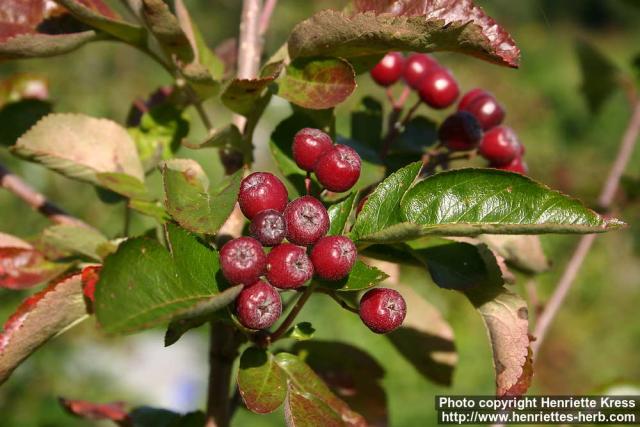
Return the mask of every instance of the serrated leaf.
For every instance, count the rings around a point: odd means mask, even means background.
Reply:
[[[297,105],[310,109],[325,109],[334,107],[347,99],[356,88],[355,73],[350,64],[344,60],[336,58],[305,58],[292,61],[286,68],[285,74],[278,81],[278,95]]]
[[[5,322],[3,330],[0,334],[0,385],[7,379],[16,367],[48,340],[79,322],[87,316],[85,304],[83,297],[80,273],[50,285],[45,289],[27,298],[11,317]]]
[[[593,45],[581,39],[576,46],[576,50],[580,65],[582,76],[581,90],[585,98],[590,111],[595,114],[599,112],[604,104],[615,92],[619,85],[617,81],[620,71],[615,64]]]
[[[0,123],[4,124],[0,128],[0,145],[8,146],[14,144],[20,136],[26,132],[36,123],[52,111],[52,105],[48,102],[37,99],[25,99],[5,104],[0,110]]]
[[[375,286],[382,281],[388,278],[388,275],[375,267],[370,266],[359,260],[357,260],[353,268],[348,276],[338,281],[326,281],[320,280],[320,284],[322,287],[341,292],[352,292],[365,290]]]
[[[83,255],[98,261],[102,259],[98,252],[99,247],[109,242],[108,239],[97,230],[71,225],[54,225],[44,230],[42,236],[43,243],[54,247],[63,251],[67,251],[79,255]]]
[[[330,221],[330,225],[327,235],[340,235],[344,234],[346,224],[354,208],[354,203],[357,192],[352,192],[348,197],[341,201],[332,205],[328,208],[328,212]]]
[[[78,114],[50,114],[41,120],[18,140],[11,150],[23,158],[37,162],[69,177],[100,185],[97,174],[105,172],[123,173],[143,181],[144,173],[134,144],[127,131],[115,122],[104,119],[98,119]]]
[[[234,79],[229,82],[223,91],[221,98],[224,105],[232,111],[247,117],[264,108],[269,99],[267,92],[267,88],[271,85],[280,74],[283,66],[282,62],[277,62],[262,71],[260,77],[253,79]]]
[[[130,239],[121,244],[116,252],[105,259],[96,291],[96,302],[95,307],[98,320],[104,331],[108,333],[128,333],[154,326],[165,322],[188,311],[204,301],[210,302],[217,297],[225,299],[228,295],[224,293],[220,281],[219,261],[217,252],[191,234],[173,224],[166,224],[169,252],[156,241],[146,238],[138,238]]]
[[[369,2],[365,1],[355,2],[354,14],[327,10],[319,12],[296,26],[289,37],[288,46],[291,58],[325,55],[346,58],[369,56],[394,51],[430,52],[435,51],[454,51],[467,54],[502,65],[517,67],[520,53],[510,35],[470,0],[422,0]]]
[[[514,267],[528,273],[537,274],[547,271],[552,265],[545,255],[539,237],[528,235],[481,235],[477,238],[486,244],[494,251],[505,259],[505,261]]]
[[[287,391],[287,379],[285,373],[276,362],[274,356],[270,352],[253,347],[249,347],[242,355],[240,359],[240,365],[237,379],[238,389],[243,400],[248,409],[255,413],[261,414],[273,412],[284,402]]]
[[[170,215],[185,228],[194,232],[208,234],[215,234],[230,215],[236,203],[240,186],[244,171],[240,170],[226,179],[218,189],[210,194],[208,179],[199,164],[193,160],[175,159],[163,163],[162,170],[165,192],[165,205]]]

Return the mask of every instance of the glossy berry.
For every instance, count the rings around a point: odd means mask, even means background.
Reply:
[[[281,298],[277,290],[264,280],[260,280],[246,287],[241,291],[236,300],[236,312],[238,319],[242,325],[250,329],[264,329],[273,325],[282,314],[282,303]]]
[[[304,128],[295,134],[292,147],[293,157],[297,165],[302,169],[309,172],[313,171],[316,164],[320,156],[333,148],[333,142],[330,136],[321,130],[312,128]]]
[[[286,243],[275,247],[271,251],[267,256],[266,275],[270,283],[274,286],[283,289],[291,289],[298,288],[313,277],[314,270],[313,265],[306,252],[305,248],[295,245]]]
[[[485,91],[478,94],[466,104],[462,103],[463,107],[459,107],[459,111],[466,111],[474,115],[479,122],[483,130],[489,130],[502,123],[505,117],[505,112],[503,108],[491,94]]]
[[[467,112],[462,111],[450,115],[441,125],[438,132],[440,141],[448,148],[453,151],[465,151],[473,149],[479,144],[482,138],[482,131],[480,125],[473,115]]]
[[[321,156],[316,165],[315,172],[318,181],[328,190],[334,192],[343,192],[352,188],[360,177],[361,169],[361,159],[357,152],[349,146],[336,144],[333,149]]]
[[[342,279],[348,275],[356,262],[357,254],[357,249],[354,243],[348,238],[344,236],[327,236],[319,240],[313,248],[311,252],[311,259],[317,276],[323,279],[332,281]]]
[[[402,77],[404,69],[404,56],[399,52],[388,52],[382,59],[371,71],[371,76],[375,82],[382,86],[387,87],[397,82]]]
[[[419,88],[427,73],[436,68],[440,67],[437,61],[429,55],[420,53],[414,53],[407,58],[405,62],[403,76],[406,83],[414,89],[419,89]]]
[[[481,96],[487,93],[484,89],[478,88],[474,88],[466,93],[461,99],[458,105],[458,111],[465,110],[472,101]]]
[[[220,255],[221,267],[223,274],[228,281],[234,284],[249,284],[253,283],[263,274],[266,263],[266,257],[263,251],[262,245],[257,240],[250,237],[241,237],[228,242],[221,248]]]
[[[282,213],[287,204],[288,198],[288,194],[285,186],[277,177],[270,173],[262,172],[255,172],[244,178],[241,183],[238,201],[242,212],[247,218],[251,220],[260,212],[269,209],[273,209]]]
[[[366,326],[374,332],[384,334],[392,331],[398,328],[403,322],[406,315],[406,304],[404,299],[399,292],[392,289],[384,288],[376,288],[365,293],[360,302],[359,313],[361,319]]]
[[[455,102],[459,95],[459,90],[458,85],[455,79],[449,71],[443,68],[436,68],[428,72],[422,81],[418,90],[421,100],[433,108],[438,109],[443,109],[448,107]]]
[[[264,246],[270,247],[277,245],[283,241],[286,235],[286,225],[282,213],[272,209],[268,209],[261,212],[256,215],[251,222],[249,230],[250,234]]]
[[[519,141],[517,136],[511,128],[504,126],[500,126],[492,129],[485,133],[483,138],[479,146],[479,153],[490,162],[493,166],[504,166],[509,164],[517,157],[521,156],[522,145]]]
[[[287,229],[287,239],[292,243],[305,246],[313,244],[319,239],[326,234],[329,227],[329,217],[326,209],[319,200],[311,196],[303,196],[289,203],[284,212],[284,216]]]
[[[517,173],[525,175],[528,173],[528,167],[526,163],[522,157],[518,156],[512,160],[509,164],[500,166],[492,164],[490,166],[498,169]]]

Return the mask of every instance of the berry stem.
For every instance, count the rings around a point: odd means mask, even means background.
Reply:
[[[359,310],[356,308],[352,307],[345,301],[339,298],[336,294],[336,293],[330,290],[326,290],[322,289],[317,291],[330,297],[335,301],[343,308],[347,310],[356,314],[359,314]]]
[[[402,121],[402,127],[404,128],[411,119],[415,113],[422,103],[422,102],[419,98],[411,107],[407,113]]]
[[[305,185],[306,195],[310,195],[311,193],[311,179],[310,172],[307,172],[306,174],[305,181]]]
[[[306,287],[301,295],[298,299],[291,311],[287,316],[280,326],[270,335],[269,340],[272,343],[276,341],[284,335],[293,323],[295,319],[306,303],[316,288],[318,284],[317,282],[313,282]]]

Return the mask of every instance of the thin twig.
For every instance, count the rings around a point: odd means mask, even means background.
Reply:
[[[262,9],[259,20],[259,34],[262,39],[264,37],[269,27],[272,15],[277,3],[277,0],[265,0],[265,3]]]
[[[358,309],[351,306],[345,301],[339,298],[336,294],[336,293],[330,290],[328,290],[322,289],[317,292],[322,293],[330,297],[335,301],[343,308],[349,311],[354,313],[359,314],[359,310]]]
[[[270,336],[270,342],[274,342],[276,341],[285,334],[314,291],[317,285],[315,282],[308,286],[307,286],[289,314],[278,328],[277,330],[273,332]]]
[[[81,220],[70,215],[49,200],[42,194],[37,191],[19,177],[8,170],[4,165],[0,164],[0,187],[4,188],[18,197],[32,208],[45,216],[51,221],[57,224],[71,225],[92,228],[91,226]]]
[[[545,308],[540,315],[536,324],[533,335],[537,338],[532,345],[532,350],[535,356],[541,347],[547,332],[560,307],[564,301],[595,239],[595,235],[587,235],[582,237]],[[619,147],[618,153],[598,200],[600,206],[604,211],[609,209],[619,186],[620,180],[635,146],[640,130],[640,100],[636,100],[633,107],[633,111]]]

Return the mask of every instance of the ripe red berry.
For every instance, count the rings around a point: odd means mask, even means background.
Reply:
[[[432,57],[426,54],[419,53],[415,53],[406,58],[403,75],[404,79],[407,84],[414,89],[419,89],[420,86],[427,73],[433,69],[439,68],[438,62]]]
[[[458,111],[463,110],[465,110],[468,105],[478,97],[486,93],[488,93],[483,89],[479,88],[475,88],[469,91],[463,96],[458,105]]]
[[[277,177],[270,173],[264,172],[255,172],[244,178],[241,183],[238,201],[241,209],[244,215],[251,220],[260,212],[264,210],[271,209],[282,212],[286,206],[288,199],[288,194],[285,186]]]
[[[260,280],[246,287],[241,291],[236,300],[236,313],[241,324],[250,329],[264,329],[269,327],[275,323],[281,315],[282,311],[282,303],[281,298],[277,290],[264,280]]]
[[[272,285],[278,288],[285,289],[294,289],[301,286],[313,277],[314,270],[313,265],[306,252],[305,248],[291,244],[285,243],[274,247],[267,256],[266,274],[267,278]]]
[[[502,106],[497,101],[494,96],[487,92],[483,91],[465,105],[457,109],[460,111],[466,111],[474,115],[484,130],[487,130],[499,125],[504,120],[505,112]],[[462,101],[460,104],[463,105]]]
[[[303,196],[289,203],[284,212],[284,216],[287,229],[287,239],[292,243],[305,246],[313,244],[319,239],[326,234],[329,227],[329,217],[326,209],[319,200],[311,196]]]
[[[473,149],[479,144],[482,138],[482,131],[480,125],[473,115],[464,111],[451,114],[441,125],[438,132],[440,141],[453,151],[465,151]]]
[[[370,72],[371,76],[375,82],[382,86],[389,86],[397,82],[402,77],[404,69],[404,56],[399,52],[388,52],[382,59]]]
[[[361,319],[365,325],[375,333],[388,333],[398,328],[402,323],[406,315],[406,304],[404,299],[400,293],[395,290],[386,288],[376,288],[365,293],[360,302],[359,313]]]
[[[269,247],[277,245],[282,242],[286,235],[286,225],[282,213],[272,209],[268,209],[257,214],[253,219],[250,225],[249,231],[251,235],[263,245]]]
[[[511,163],[516,157],[520,157],[521,147],[522,145],[514,131],[510,128],[505,126],[498,126],[486,132],[479,146],[479,153],[490,162],[493,166],[505,166]]]
[[[261,245],[258,241],[250,237],[241,237],[227,242],[222,248],[220,252],[221,267],[223,274],[228,281],[235,284],[249,284],[253,283],[263,274],[266,263],[266,258]]]
[[[421,100],[433,108],[438,109],[443,109],[448,107],[455,102],[459,95],[459,90],[458,85],[455,79],[449,71],[443,68],[435,68],[428,72],[422,81],[418,90]]]
[[[357,249],[354,243],[348,237],[342,236],[328,236],[320,239],[313,248],[311,252],[311,259],[317,276],[323,279],[332,281],[342,279],[348,275],[356,262],[357,254]]]
[[[319,182],[328,190],[334,192],[343,192],[352,188],[359,178],[361,171],[361,159],[357,152],[349,146],[336,144],[333,149],[321,156],[316,165],[315,172]]]
[[[292,147],[293,157],[297,165],[302,169],[309,172],[313,171],[319,157],[333,147],[333,142],[330,136],[321,130],[312,128],[304,128],[295,134]]]
[[[521,156],[518,156],[512,160],[509,164],[500,166],[492,164],[490,166],[498,169],[517,173],[525,175],[528,173],[528,167],[526,163]]]

